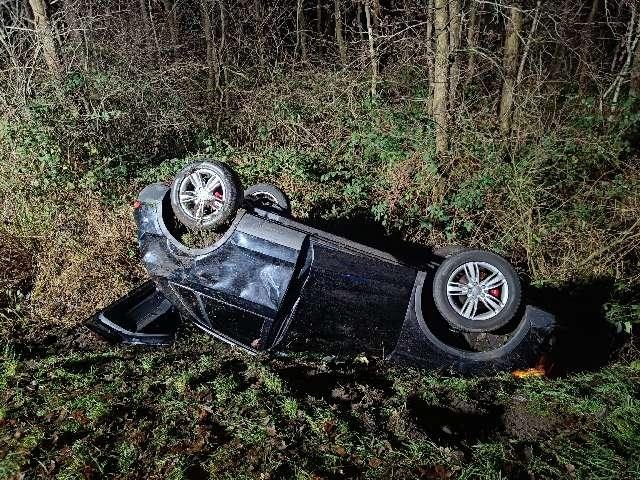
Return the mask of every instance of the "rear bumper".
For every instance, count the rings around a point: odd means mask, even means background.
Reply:
[[[156,287],[153,281],[148,281],[99,312],[85,322],[87,327],[102,337],[115,343],[120,343],[136,345],[148,345],[161,346],[173,343],[177,326],[179,319],[179,315],[173,306]]]

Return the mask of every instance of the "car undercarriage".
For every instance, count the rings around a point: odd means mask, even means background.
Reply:
[[[179,240],[182,225],[173,200],[185,198],[195,206],[182,217],[215,216],[227,196],[223,182],[212,176],[194,179],[208,164],[192,167],[183,178],[189,178],[191,191],[180,185],[151,184],[142,191],[135,206],[141,259],[152,280],[95,315],[88,323],[93,330],[113,340],[133,344],[166,345],[174,340],[177,323],[189,320],[205,332],[249,353],[319,352],[326,355],[364,354],[418,368],[437,369],[471,375],[525,368],[535,365],[547,348],[556,322],[552,314],[520,301],[520,282],[504,259],[488,252],[465,249],[449,256],[426,254],[410,261],[292,220],[284,203],[279,210],[277,194],[262,193],[260,197],[246,198],[231,209],[223,232],[215,242],[202,248],[189,247]],[[207,196],[206,185],[221,189]]]

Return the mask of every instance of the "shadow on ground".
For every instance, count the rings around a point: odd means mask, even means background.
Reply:
[[[629,343],[629,336],[619,331],[617,327],[605,319],[605,305],[611,301],[614,284],[612,279],[603,278],[584,284],[568,284],[559,288],[547,287],[527,287],[528,302],[554,313],[557,318],[558,326],[552,350],[552,358],[557,367],[557,374],[586,370],[592,370],[602,367],[615,358],[625,344]]]

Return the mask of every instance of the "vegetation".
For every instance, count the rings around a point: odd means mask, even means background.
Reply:
[[[637,478],[640,473],[638,441],[637,388],[640,372],[638,361],[555,380],[517,380],[509,376],[475,379],[450,378],[359,361],[329,362],[318,359],[255,359],[236,352],[208,337],[185,334],[174,347],[164,350],[112,347],[61,337],[55,346],[20,352],[5,348],[0,376],[0,446],[0,477],[13,478],[23,471],[31,478],[274,478],[532,478]]]
[[[268,2],[205,0],[122,2],[86,0],[0,2],[0,478],[308,478],[635,478],[639,477],[638,364],[635,330],[640,322],[639,269],[640,209],[639,103],[640,83],[640,9],[634,0],[536,2],[276,0]],[[462,243],[491,249],[511,259],[529,285],[529,297],[557,313],[563,324],[577,326],[557,362],[559,378],[517,380],[508,376],[462,379],[390,367],[375,359],[251,359],[188,330],[174,347],[162,350],[115,348],[98,342],[80,327],[80,321],[143,280],[130,206],[144,184],[167,180],[193,158],[205,155],[231,163],[246,184],[271,180],[292,196],[294,215],[318,226],[386,247],[400,240],[431,246]],[[613,353],[605,324],[628,333],[625,344]]]

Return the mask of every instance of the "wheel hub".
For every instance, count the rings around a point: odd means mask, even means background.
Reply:
[[[447,285],[447,295],[450,304],[459,315],[471,320],[488,320],[499,314],[505,306],[508,298],[508,287],[504,275],[494,266],[486,262],[468,262],[458,267],[450,276]]]
[[[198,200],[198,201],[203,202],[211,201],[214,197],[211,193],[202,188],[196,190],[195,194]]]
[[[204,223],[217,214],[222,206],[225,196],[221,177],[214,172],[205,168],[201,168],[194,171],[189,175],[185,177],[180,185],[179,190],[180,205],[183,210],[188,216]]]

